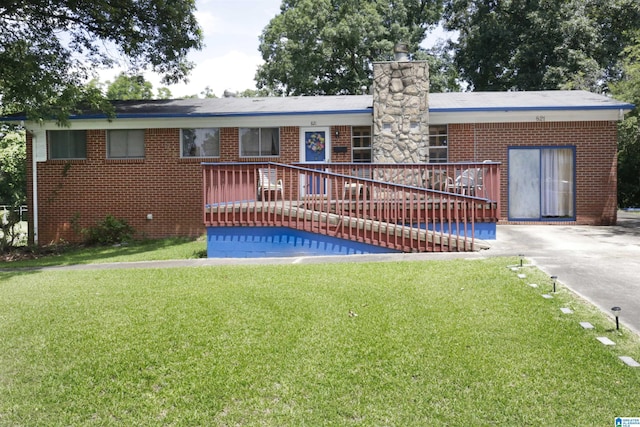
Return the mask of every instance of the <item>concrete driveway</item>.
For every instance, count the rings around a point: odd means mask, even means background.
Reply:
[[[612,306],[620,306],[623,310],[620,317],[620,322],[640,334],[640,212],[628,212],[620,211],[618,218],[618,225],[605,227],[583,226],[509,225],[498,225],[498,238],[492,245],[491,249],[482,252],[480,256],[509,256],[524,254],[526,259],[551,276],[556,274],[560,282],[609,314]]]

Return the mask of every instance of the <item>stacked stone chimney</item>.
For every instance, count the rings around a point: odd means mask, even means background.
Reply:
[[[409,61],[406,52],[406,45],[398,44],[395,49],[395,60],[387,62],[377,62],[373,64],[373,163],[418,163],[428,161],[428,146],[429,126],[428,107],[429,75],[428,64],[424,61]]]

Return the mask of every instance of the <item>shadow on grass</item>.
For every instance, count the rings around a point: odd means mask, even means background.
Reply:
[[[34,248],[22,248],[11,254],[5,254],[4,262],[0,263],[0,273],[37,271],[47,267],[53,267],[100,263],[146,261],[176,259],[193,259],[206,257],[206,243],[203,238],[176,238],[136,241],[130,243],[107,246],[61,245]]]

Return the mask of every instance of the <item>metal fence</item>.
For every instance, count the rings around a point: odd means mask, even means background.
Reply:
[[[22,205],[18,209],[14,210],[19,214],[20,222],[25,221],[27,221],[27,216],[28,210],[26,205]],[[12,206],[8,205],[0,205],[0,220],[4,221],[8,212],[12,209]]]

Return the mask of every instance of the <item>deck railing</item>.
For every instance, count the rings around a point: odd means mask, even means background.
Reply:
[[[478,245],[474,238],[474,228],[477,221],[495,222],[498,218],[499,172],[497,163],[483,163],[424,165],[337,164],[289,165],[274,163],[204,163],[203,167],[204,193],[204,221],[206,226],[283,226],[409,252],[440,251],[464,251],[477,249]],[[481,170],[471,179],[465,179],[464,170]]]
[[[480,162],[437,163],[417,164],[380,164],[346,163],[329,164],[328,171],[351,176],[370,178],[376,180],[424,188],[473,196],[494,201],[499,205],[500,193],[500,163],[489,161]]]

